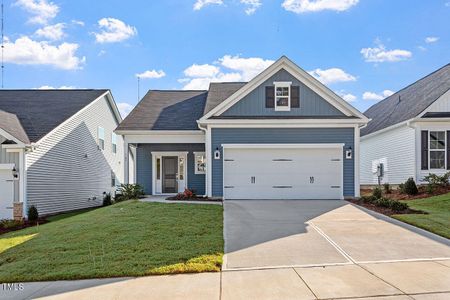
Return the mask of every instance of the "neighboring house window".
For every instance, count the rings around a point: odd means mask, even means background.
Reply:
[[[429,131],[429,155],[430,169],[445,169],[446,139],[446,131]]]
[[[206,170],[206,159],[205,152],[194,152],[195,162],[195,174],[205,174]]]
[[[111,186],[114,187],[116,186],[116,177],[114,171],[111,171]]]
[[[117,135],[114,133],[113,132],[111,137],[112,139],[112,153],[116,154],[117,152]]]
[[[100,149],[104,150],[105,144],[105,137],[104,128],[100,127],[98,127],[98,145]]]
[[[278,111],[289,111],[290,109],[291,103],[290,94],[291,82],[274,82],[275,88],[275,110]]]

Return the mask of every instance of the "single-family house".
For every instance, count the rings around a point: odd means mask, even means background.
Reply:
[[[450,170],[450,63],[406,87],[369,108],[364,114],[371,120],[366,127],[361,130],[361,184],[370,185],[381,183],[399,184],[411,177],[418,183],[423,183],[424,177],[431,173],[441,175]]]
[[[146,194],[155,195],[174,194],[187,188],[195,190],[197,194],[228,199],[340,199],[359,196],[359,142],[360,128],[369,121],[364,115],[290,60],[283,56],[249,82],[211,83],[208,90],[150,90],[116,129],[116,133],[124,137],[125,157],[123,161],[131,166],[124,165],[124,182],[135,182],[143,186]]]
[[[40,215],[51,214],[101,205],[104,193],[110,193],[123,179],[123,138],[112,132],[122,120],[110,91],[102,89],[96,90],[89,89],[81,90],[32,90],[0,90],[0,219],[21,218],[27,212],[27,208],[34,204]]]

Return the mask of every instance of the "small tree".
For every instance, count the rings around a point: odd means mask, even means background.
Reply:
[[[36,222],[38,220],[39,216],[37,208],[33,205],[28,208],[28,220],[31,222]]]
[[[391,189],[390,184],[386,182],[386,183],[383,184],[384,191],[386,194],[390,194],[392,192]]]
[[[111,194],[109,193],[105,193],[103,199],[103,206],[108,206],[112,204]]]
[[[416,184],[413,178],[411,177],[405,182],[404,187],[405,193],[409,195],[414,195],[418,194],[418,189]]]
[[[381,187],[375,187],[373,190],[372,194],[374,198],[379,199],[382,197],[382,192],[380,188]]]

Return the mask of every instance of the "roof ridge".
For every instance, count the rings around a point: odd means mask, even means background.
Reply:
[[[208,92],[208,90],[186,90],[178,89],[174,90],[170,89],[151,89],[147,90],[150,92],[151,91],[170,92]]]
[[[84,89],[80,88],[74,89],[36,89],[31,88],[29,89],[0,89],[0,93],[2,91],[10,91],[8,92],[15,91],[32,91],[36,92],[41,91],[61,91],[59,92],[66,91],[107,91],[111,89],[105,88],[97,88],[99,89],[93,88],[88,88]]]

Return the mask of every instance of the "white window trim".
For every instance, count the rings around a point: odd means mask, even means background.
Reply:
[[[184,180],[181,180],[184,182],[183,189],[188,187],[188,172],[187,168],[188,164],[188,152],[174,152],[168,151],[164,152],[158,151],[153,151],[151,152],[152,158],[152,195],[174,195],[178,193],[161,193],[156,193],[156,187],[157,183],[156,174],[156,158],[160,156],[161,160],[160,168],[162,168],[162,162],[162,157],[167,156],[177,156],[178,158],[178,163],[179,165],[179,161],[180,157],[184,158],[185,164],[183,172]],[[162,180],[162,169],[161,170],[161,176],[160,180]],[[179,166],[178,165],[178,170],[179,170]]]
[[[205,171],[201,172],[202,171],[198,171],[197,164],[197,155],[202,155],[204,158],[206,160],[206,153],[204,152],[193,152],[194,154],[194,171],[195,175],[202,175],[206,174],[206,167],[207,169],[206,161],[205,162]]]
[[[114,155],[117,154],[117,133],[116,135],[113,131],[111,134],[111,151]],[[115,152],[114,149],[114,144],[115,146]]]
[[[274,82],[274,105],[275,111],[290,111],[291,109],[291,88],[292,82]],[[288,87],[288,106],[278,106],[277,103],[277,98],[284,98],[287,96],[277,96],[277,88],[279,88],[280,87]]]
[[[101,150],[104,150],[105,148],[105,129],[103,127],[99,126],[98,125],[97,132],[97,139],[98,145]],[[100,133],[101,129],[103,132],[103,138],[100,138]],[[103,148],[100,144],[100,140],[104,141],[103,142]]]
[[[447,135],[445,130],[441,130],[435,129],[437,130],[429,130],[428,133],[428,166],[429,164],[428,170],[440,171],[445,170],[446,170],[447,162]],[[431,149],[431,132],[443,132],[444,134],[444,138],[445,142],[444,149]],[[444,167],[442,168],[431,168],[431,154],[430,156],[431,151],[439,152],[444,152]]]

